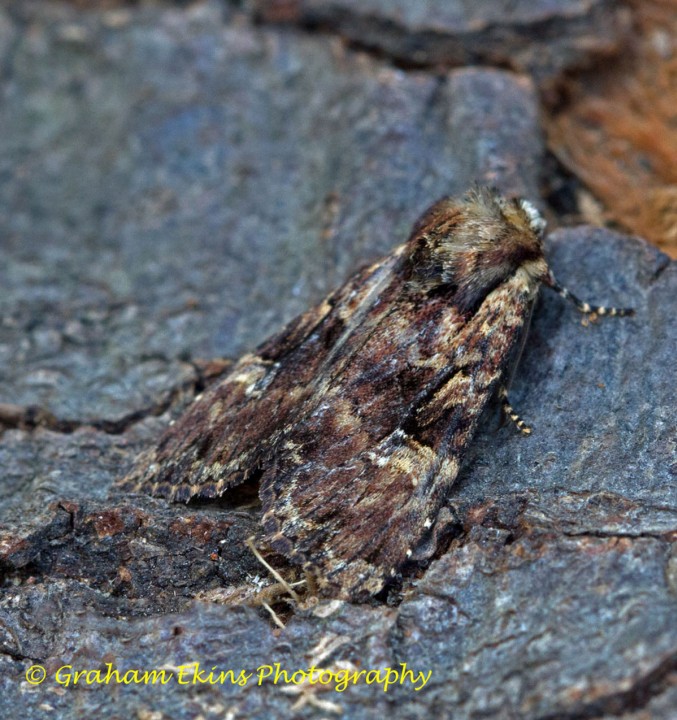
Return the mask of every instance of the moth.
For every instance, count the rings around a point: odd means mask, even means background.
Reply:
[[[443,198],[417,221],[407,242],[376,263],[357,272],[344,285],[237,362],[225,377],[196,400],[122,483],[123,488],[185,502],[193,498],[216,498],[241,483],[258,481],[263,510],[263,539],[275,550],[314,575],[322,593],[357,601],[377,594],[409,565],[429,560],[452,517],[444,505],[483,411],[493,396],[498,395],[505,411],[525,434],[530,431],[509,405],[506,385],[541,284],[550,287],[589,315],[629,315],[631,310],[590,306],[557,283],[543,255],[544,220],[530,201],[504,198],[492,189],[476,187],[460,199]]]

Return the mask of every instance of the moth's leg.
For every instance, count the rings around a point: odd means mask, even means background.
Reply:
[[[524,349],[526,343],[534,307],[532,303],[522,329],[521,336],[519,343],[508,362],[508,367],[498,391],[498,397],[501,404],[503,416],[509,418],[523,434],[527,435],[531,434],[532,430],[521,418],[514,410],[508,399],[508,389],[511,384]]]
[[[630,308],[620,308],[601,306],[593,306],[586,302],[583,302],[567,289],[559,284],[552,273],[553,272],[549,272],[545,280],[545,284],[555,291],[562,297],[571,301],[577,308],[581,312],[587,315],[606,316],[629,316],[634,314],[634,309]]]
[[[508,399],[508,392],[507,388],[504,384],[498,391],[498,395],[504,415],[508,417],[524,435],[529,435],[532,431],[530,427],[523,421],[519,415],[515,412]]]

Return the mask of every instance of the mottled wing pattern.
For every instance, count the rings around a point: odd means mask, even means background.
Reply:
[[[144,492],[178,501],[187,501],[194,497],[212,498],[220,495],[230,487],[259,476],[262,469],[270,463],[280,432],[295,420],[307,397],[315,392],[314,382],[329,352],[345,339],[346,321],[378,298],[381,287],[389,279],[397,255],[364,269],[315,308],[301,315],[255,350],[238,361],[224,379],[198,397],[183,416],[165,432],[157,447],[140,457],[134,470],[119,483],[124,491]]]
[[[346,344],[351,352],[338,352],[326,359],[322,381],[307,398],[298,421],[282,433],[272,465],[263,474],[261,492],[264,508],[264,528],[271,546],[314,572],[322,588],[350,600],[376,594],[408,561],[428,559],[435,550],[436,538],[448,516],[443,510],[444,500],[458,473],[461,454],[471,436],[529,316],[533,295],[519,274],[489,293],[475,314],[462,318],[450,297],[441,294],[421,304],[420,293],[414,290],[402,295],[402,284],[397,279],[383,292]]]

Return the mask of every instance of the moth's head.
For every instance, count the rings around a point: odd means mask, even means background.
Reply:
[[[471,310],[492,290],[520,270],[536,285],[547,274],[547,267],[543,254],[543,237],[545,221],[533,204],[523,199],[506,199],[492,189],[477,186],[461,199],[445,198],[433,205],[418,221],[408,243],[407,261],[409,281],[427,292],[448,286],[460,308]]]

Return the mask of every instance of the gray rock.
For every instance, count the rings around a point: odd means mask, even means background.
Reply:
[[[539,84],[547,85],[558,79],[564,71],[582,67],[618,52],[629,29],[629,17],[615,0],[419,0],[412,2],[405,0],[253,0],[249,3],[258,18],[265,22],[291,23],[313,30],[319,29],[338,34],[354,44],[377,52],[396,62],[410,67],[479,64],[507,67],[532,74]]]

